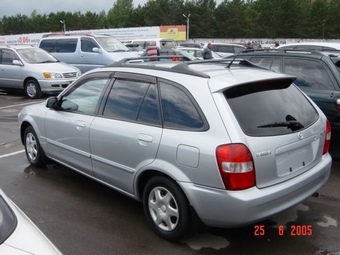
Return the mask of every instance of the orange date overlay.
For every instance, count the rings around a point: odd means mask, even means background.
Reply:
[[[312,236],[312,225],[292,225],[288,227],[282,226],[284,225],[279,225],[277,229],[278,231],[278,235],[281,236],[287,234],[291,236]],[[255,225],[254,228],[254,236],[265,236],[266,234],[266,229],[265,225]]]

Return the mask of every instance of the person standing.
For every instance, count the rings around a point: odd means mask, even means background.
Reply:
[[[148,47],[146,48],[147,56],[158,56],[159,54],[159,47],[155,45],[155,42],[150,42]],[[150,58],[149,61],[155,61],[158,59],[154,58]]]
[[[210,59],[214,58],[212,56],[211,46],[212,47],[211,43],[208,43],[207,45],[202,52],[202,55],[203,59]]]

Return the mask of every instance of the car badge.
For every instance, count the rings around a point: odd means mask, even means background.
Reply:
[[[304,138],[302,132],[299,132],[298,135],[299,140],[302,140]]]

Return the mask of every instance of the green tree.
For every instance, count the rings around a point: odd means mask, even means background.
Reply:
[[[113,7],[109,10],[107,15],[107,19],[111,28],[118,28],[129,27],[133,25],[132,12],[133,14],[133,0],[116,0],[118,1],[113,4]]]

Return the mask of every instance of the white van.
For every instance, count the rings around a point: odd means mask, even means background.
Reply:
[[[39,47],[43,49],[61,61],[68,63],[80,69],[82,73],[84,73],[92,69],[96,68],[116,62],[124,58],[134,58],[139,56],[136,52],[132,52],[118,40],[108,35],[93,35],[81,34],[76,35],[68,34],[65,35],[47,34],[40,40]]]
[[[155,45],[159,47],[159,49],[171,49],[176,48],[176,42],[171,38],[151,38],[149,39],[133,39],[130,44],[134,44],[134,45],[138,44],[138,51],[142,51],[148,47],[150,43],[151,42],[155,42]]]

